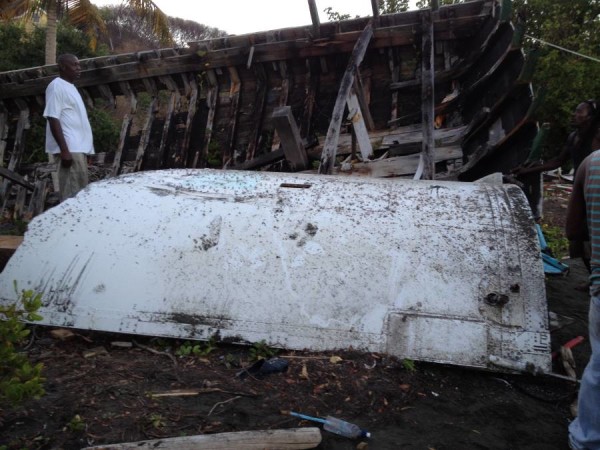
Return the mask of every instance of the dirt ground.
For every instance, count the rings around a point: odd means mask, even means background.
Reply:
[[[349,440],[324,431],[320,449],[511,449],[546,450],[567,448],[567,427],[572,418],[570,407],[576,397],[577,385],[571,382],[547,376],[510,375],[416,362],[413,370],[398,360],[381,355],[352,352],[329,354],[280,352],[276,355],[289,363],[288,371],[264,376],[237,377],[242,368],[252,364],[251,355],[265,349],[220,345],[206,356],[176,357],[173,350],[182,342],[78,331],[65,341],[52,336],[50,328],[36,327],[34,338],[27,350],[32,360],[44,362],[47,394],[41,399],[29,401],[22,408],[0,411],[0,443],[11,449],[79,449],[87,446],[210,433],[316,426],[312,423],[280,414],[283,409],[319,417],[330,415],[356,423],[373,434],[370,440]],[[577,260],[568,260],[571,269],[568,276],[549,277],[546,284],[549,309],[557,317],[552,332],[552,350],[578,336],[586,336],[585,340],[572,350],[580,377],[590,352],[587,336],[588,294],[576,288],[586,280],[586,270]],[[548,185],[544,222],[563,226],[568,190]],[[155,396],[180,389],[190,390],[193,395]],[[565,374],[561,361],[556,358],[554,373]],[[124,342],[132,347],[116,346],[115,341]]]

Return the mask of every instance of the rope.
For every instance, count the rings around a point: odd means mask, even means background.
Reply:
[[[541,43],[548,46],[558,49],[562,51],[576,55],[583,58],[591,60],[596,62],[600,62],[600,59],[596,58],[562,47],[534,37],[529,35],[525,34],[525,37]]]

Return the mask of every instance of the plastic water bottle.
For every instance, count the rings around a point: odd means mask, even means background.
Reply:
[[[324,430],[349,438],[370,438],[370,433],[362,429],[356,425],[334,417],[327,416],[323,426]]]

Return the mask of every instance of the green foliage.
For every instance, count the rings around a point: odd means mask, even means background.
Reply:
[[[551,129],[543,155],[544,159],[549,159],[555,156],[561,151],[570,130],[570,119],[575,108],[580,103],[588,99],[600,97],[600,79],[597,74],[600,63],[558,49],[540,42],[539,40],[573,51],[595,58],[600,58],[600,0],[575,0],[567,2],[560,0],[514,0],[515,21],[524,21],[527,35],[538,40],[527,39],[525,43],[527,52],[538,48],[539,57],[533,80],[534,88],[543,87],[546,92],[545,99],[537,115],[538,121],[550,123]]]
[[[19,303],[6,306],[0,304],[0,403],[7,403],[11,405],[16,405],[29,398],[39,398],[45,393],[43,387],[44,379],[41,375],[43,364],[32,365],[25,354],[18,351],[18,346],[22,344],[31,333],[23,321],[38,321],[42,319],[37,313],[42,304],[41,295],[31,290],[23,290],[21,294]]]
[[[268,359],[276,355],[278,350],[272,348],[268,346],[264,340],[259,341],[253,344],[249,351],[250,360]]]
[[[119,123],[111,114],[111,107],[104,107],[100,104],[97,106],[88,110],[88,115],[93,132],[95,153],[108,152],[112,152],[116,151],[119,142],[120,132],[120,127]]]
[[[179,346],[175,352],[176,355],[181,357],[194,356],[206,356],[213,352],[213,351],[217,349],[216,342],[215,338],[211,337],[207,342],[194,342],[186,341]]]
[[[340,21],[350,19],[350,15],[348,14],[341,14],[335,11],[334,12],[332,7],[328,7],[323,10],[327,15],[328,17],[328,21]]]
[[[0,22],[0,41],[2,45],[0,49],[0,71],[6,71],[41,66],[45,64],[45,29],[36,27],[29,34],[24,26],[17,22]],[[57,31],[57,53],[71,53],[76,55],[81,59],[107,54],[105,48],[94,52],[90,51],[89,39],[82,32],[71,26],[60,22]]]
[[[542,231],[547,245],[550,250],[552,256],[559,259],[569,255],[569,242],[565,235],[564,228],[557,226],[553,226],[546,224],[542,224]]]
[[[80,432],[85,430],[87,426],[83,419],[80,415],[75,415],[70,421],[65,428],[72,432]]]
[[[157,413],[152,413],[148,419],[153,428],[158,429],[163,428],[166,424],[164,417],[161,414]]]
[[[408,10],[409,6],[409,0],[381,0],[379,3],[379,10],[380,14],[389,14],[393,13],[404,12]]]
[[[416,370],[416,366],[414,361],[410,359],[404,359],[403,358],[402,363],[403,368],[409,372],[415,372]]]

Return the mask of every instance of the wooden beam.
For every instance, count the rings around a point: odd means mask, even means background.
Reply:
[[[228,67],[230,78],[230,101],[231,99],[229,114],[229,134],[227,142],[227,148],[223,149],[222,160],[223,166],[225,167],[233,162],[233,152],[235,145],[235,140],[237,128],[239,112],[239,103],[241,87],[241,81],[237,69],[232,66]]]
[[[118,147],[115,155],[110,176],[117,176],[120,172],[122,160],[122,157],[131,128],[137,105],[137,99],[128,82],[121,82],[120,87],[124,95],[130,101],[130,109],[128,113],[124,115],[121,130]]]
[[[168,105],[162,132],[161,137],[158,153],[159,157],[160,166],[164,168],[165,162],[165,158],[166,146],[173,118],[175,108],[179,101],[180,95],[177,91],[172,91],[171,94]]]
[[[197,83],[194,76],[190,76],[187,82],[189,87],[188,102],[188,108],[186,122],[186,126],[182,146],[183,154],[182,156],[184,167],[188,167],[188,155],[190,151],[190,145],[193,121],[195,117],[197,110],[198,95],[199,91]],[[187,78],[187,74],[182,74],[183,78]]]
[[[318,11],[315,0],[308,0],[308,3],[312,22],[313,26],[312,28],[312,32],[315,38],[321,37],[320,36],[320,21]]]
[[[357,97],[366,127],[369,131],[373,131],[375,127],[374,121],[371,114],[369,106],[370,102],[370,78],[366,89],[364,84],[359,70],[355,75],[355,79],[354,83],[353,90]]]
[[[318,62],[314,59],[307,59],[305,63],[307,72],[306,71],[305,82],[306,90],[304,100],[303,110],[304,112],[300,126],[301,136],[302,136],[308,139],[312,132],[312,126],[313,114],[316,103],[316,96],[319,86],[320,79],[317,75],[318,71]]]
[[[25,146],[24,138],[25,130],[30,128],[29,116],[30,118],[30,112],[26,102],[20,99],[15,99],[15,102],[19,108],[20,111],[14,138],[13,148],[8,166],[8,170],[13,171],[13,173],[20,162]],[[3,204],[1,213],[6,207],[12,183],[11,180],[5,179],[2,185],[2,189],[0,192],[0,198]]]
[[[4,163],[5,153],[7,143],[8,131],[9,128],[8,123],[9,114],[4,104],[4,102],[0,101],[0,167],[3,167]]]
[[[347,99],[347,105],[349,113],[348,118],[352,124],[354,133],[353,136],[355,136],[361,153],[362,159],[364,161],[368,160],[372,156],[373,152],[364,118],[358,99],[355,93],[351,92]]]
[[[35,183],[35,187],[30,200],[27,215],[28,220],[44,212],[46,199],[48,191],[48,187],[49,179],[38,179]]]
[[[265,106],[267,100],[268,88],[267,74],[262,63],[255,65],[255,73],[256,87],[255,98],[253,103],[254,107],[253,116],[253,123],[250,130],[249,142],[246,153],[246,159],[249,160],[254,158],[258,146],[261,133]]]
[[[0,177],[6,178],[19,185],[31,191],[35,190],[34,189],[34,185],[30,183],[23,177],[19,174],[11,170],[4,168],[0,167]]]
[[[339,137],[339,133],[344,111],[348,97],[354,81],[354,77],[363,58],[373,33],[372,22],[369,22],[357,40],[348,65],[341,81],[336,101],[333,109],[332,116],[321,158],[319,169],[319,173],[331,174],[335,163],[335,159]]]
[[[287,105],[289,93],[289,88],[290,82],[286,63],[287,62],[283,61],[278,64],[279,70],[281,77],[281,83],[279,99],[277,106],[280,107]],[[280,144],[280,139],[276,129],[275,128],[271,147],[271,151],[278,149]]]
[[[420,179],[432,180],[435,176],[435,164],[434,160],[435,146],[433,135],[434,131],[434,40],[433,11],[438,1],[432,0],[432,6],[430,10],[424,10],[422,18],[423,22],[422,49],[421,74],[422,72],[421,118],[423,135],[422,148],[419,167],[413,178]]]
[[[150,139],[150,135],[153,123],[156,117],[156,114],[158,110],[157,103],[158,105],[158,100],[155,95],[148,107],[146,120],[141,131],[141,135],[140,140],[137,151],[133,171],[139,171],[142,169],[143,159]]]
[[[98,446],[84,448],[81,450],[192,450],[196,449],[229,450],[257,450],[264,449],[297,450],[316,448],[322,440],[320,429],[316,427],[307,427],[303,428],[233,432],[179,437],[115,444],[105,444]]]
[[[202,146],[195,154],[192,166],[195,169],[198,165],[199,160],[201,160],[201,166],[206,168],[209,151],[209,147],[211,142],[215,116],[219,94],[218,81],[215,71],[209,69],[206,73],[206,78],[208,85],[206,102],[208,109],[208,113]]]
[[[304,170],[309,167],[309,162],[300,134],[299,130],[292,114],[290,105],[275,109],[272,117],[274,125],[281,140],[282,147],[285,154],[286,160],[290,162],[292,169],[297,171]]]

